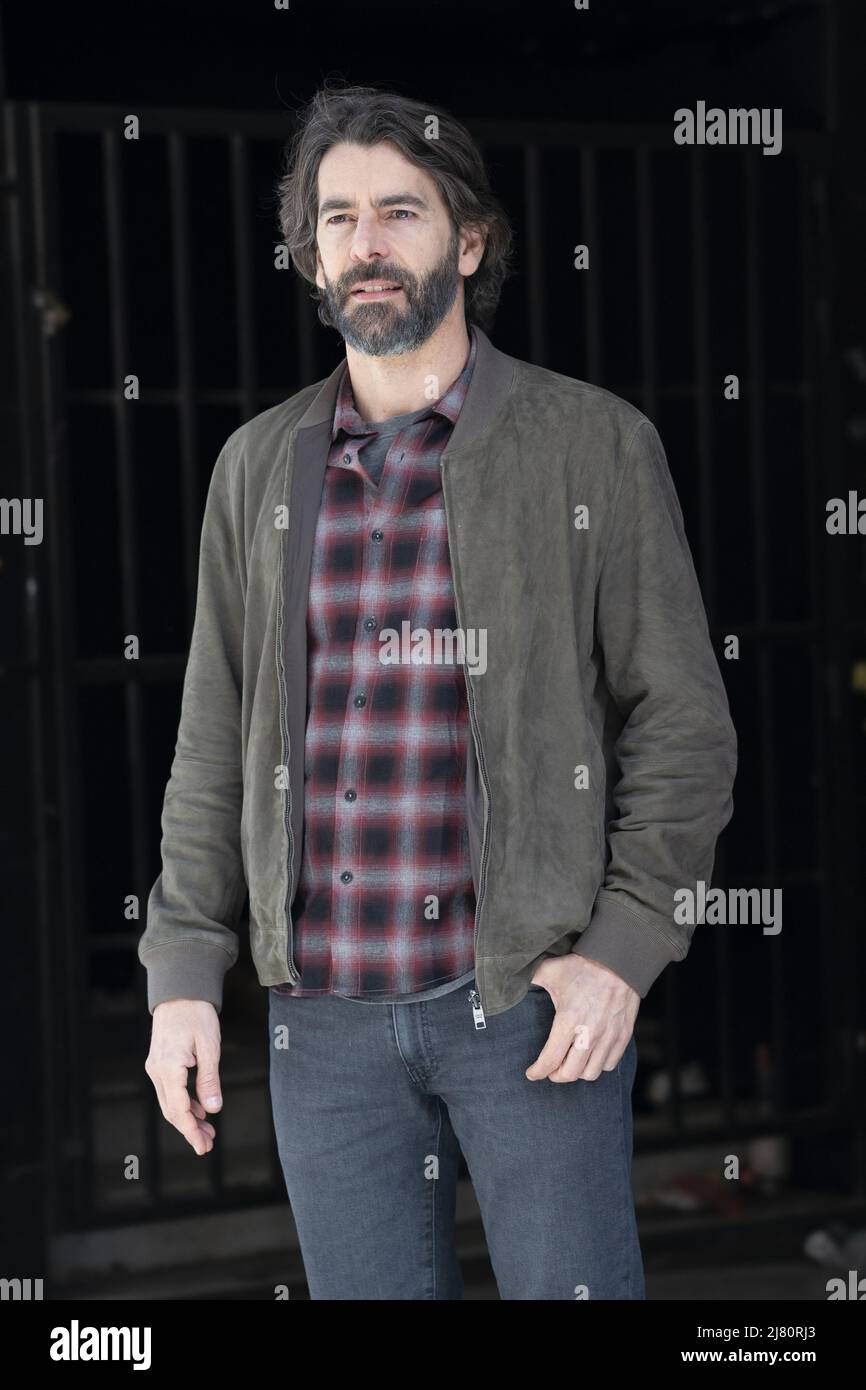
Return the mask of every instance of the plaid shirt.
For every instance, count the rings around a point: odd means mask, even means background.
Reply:
[[[378,435],[357,414],[347,369],[338,392],[312,559],[308,616],[308,712],[305,742],[304,838],[300,877],[293,907],[293,953],[303,984],[273,986],[277,993],[299,996],[331,993],[376,1000],[415,994],[460,978],[473,969],[475,900],[466,823],[466,756],[470,734],[465,673],[461,661],[382,664],[380,631],[410,632],[457,628],[439,462],[465,398],[476,355],[476,338],[470,326],[471,348],[462,372],[441,398],[392,437],[377,486],[363,466],[363,446]]]

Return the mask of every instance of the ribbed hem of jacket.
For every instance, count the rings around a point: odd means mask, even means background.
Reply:
[[[151,1015],[158,1004],[174,999],[203,1000],[212,1003],[219,1013],[222,1005],[224,975],[234,962],[232,956],[221,948],[201,941],[183,941],[157,944],[143,956],[142,961],[147,971],[148,1008]]]
[[[621,895],[601,889],[597,895],[591,920],[572,947],[572,953],[584,955],[610,968],[644,997],[664,968],[673,961],[682,959],[687,950],[662,933],[649,919],[640,917],[621,902]]]

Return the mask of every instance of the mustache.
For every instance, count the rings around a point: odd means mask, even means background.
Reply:
[[[377,274],[369,270],[355,276],[351,281],[345,279],[341,286],[341,292],[345,294],[350,292],[359,285],[371,281],[399,283],[407,292],[411,287],[411,281],[405,272],[395,273],[384,270]]]

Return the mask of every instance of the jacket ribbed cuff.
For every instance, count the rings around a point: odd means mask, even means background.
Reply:
[[[621,894],[602,889],[598,893],[590,922],[572,947],[572,953],[584,955],[613,970],[644,998],[665,966],[684,957],[685,951],[662,933],[650,922],[623,905]]]
[[[219,1013],[222,1005],[224,974],[233,962],[231,956],[221,948],[201,941],[165,943],[155,946],[145,954],[142,962],[147,970],[148,1008],[151,1015],[158,1004],[174,999],[204,1000],[211,1003]]]

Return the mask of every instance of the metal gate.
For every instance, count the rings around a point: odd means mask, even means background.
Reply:
[[[20,377],[19,491],[46,499],[46,541],[24,555],[28,660],[20,670],[33,695],[30,748],[44,1096],[45,1228],[52,1232],[273,1200],[284,1193],[267,1112],[265,1001],[246,956],[226,979],[221,1140],[203,1166],[162,1119],[143,1068],[150,1028],[130,894],[142,908],[158,868],[160,804],[173,749],[195,594],[198,538],[205,491],[221,440],[239,423],[330,371],[341,352],[319,326],[304,283],[273,268],[276,225],[272,189],[287,125],[281,116],[143,110],[139,139],[127,140],[122,109],[12,104],[5,108],[7,220]],[[863,1154],[862,1056],[856,1069],[855,857],[851,836],[850,729],[841,692],[848,658],[841,575],[823,535],[824,501],[842,490],[836,467],[827,185],[821,139],[787,134],[783,159],[762,159],[759,150],[675,149],[669,129],[470,121],[490,163],[494,184],[516,224],[518,274],[507,288],[494,340],[515,355],[607,387],[637,404],[659,425],[679,492],[719,658],[728,633],[740,637],[740,660],[721,662],[741,746],[734,819],[720,841],[714,883],[783,889],[785,926],[777,937],[699,927],[686,964],[668,970],[640,1010],[638,1048],[674,1080],[666,1103],[636,1107],[636,1152],[763,1133],[840,1133],[848,1158]],[[698,1061],[707,1084],[700,1095],[683,1095],[678,1067]],[[728,372],[740,376],[740,402],[725,401],[720,384]],[[574,269],[575,244],[590,247],[590,272]],[[140,400],[126,399],[129,374],[139,377]],[[137,660],[123,655],[130,634],[141,639]],[[849,1191],[863,1163],[838,1175]]]

